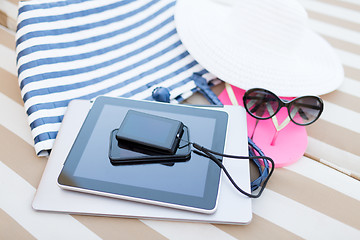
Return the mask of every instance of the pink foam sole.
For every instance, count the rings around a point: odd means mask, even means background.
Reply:
[[[283,129],[277,132],[272,120],[268,119],[269,120],[260,120],[256,128],[253,138],[254,141],[266,155],[272,158],[275,163],[275,167],[283,167],[292,164],[301,158],[305,152],[307,145],[307,133],[305,127],[297,125],[291,122]],[[248,136],[251,136],[254,130],[256,119],[247,114],[247,122]],[[234,92],[239,105],[243,106],[242,98],[245,92],[244,90],[232,86]],[[226,88],[219,96],[220,101],[225,105],[232,105],[231,101],[227,92]],[[278,118],[279,124],[287,117],[287,112],[284,107],[276,116]],[[274,136],[276,132],[278,133],[274,144],[271,144]]]

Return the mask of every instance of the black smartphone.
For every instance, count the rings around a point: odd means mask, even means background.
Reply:
[[[180,121],[173,119],[163,117],[132,110],[129,109],[116,134],[116,139],[120,142],[125,143],[132,143],[147,149],[147,150],[170,155],[174,155],[179,145],[180,140],[184,131],[184,124]]]
[[[165,164],[170,166],[177,162],[183,162],[188,161],[191,157],[191,148],[189,144],[189,133],[187,128],[185,127],[180,143],[178,148],[174,154],[162,154],[157,151],[154,151],[149,148],[145,148],[141,145],[135,143],[124,141],[119,141],[116,137],[118,129],[112,130],[110,138],[109,157],[110,161],[113,165],[132,164],[160,163]]]

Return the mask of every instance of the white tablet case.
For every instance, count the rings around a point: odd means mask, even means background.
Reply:
[[[252,217],[251,199],[243,195],[236,190],[223,173],[221,176],[221,183],[219,195],[217,211],[213,214],[204,214],[141,203],[76,192],[61,189],[57,184],[57,179],[67,155],[91,106],[90,101],[74,100],[70,104],[65,116],[35,196],[32,206],[35,210],[62,212],[79,214],[104,215],[120,217],[162,219],[166,220],[189,221],[229,224],[246,224],[250,222]],[[224,106],[224,108],[210,108],[225,111],[229,114],[229,120],[225,148],[225,153],[240,155],[248,155],[246,119],[245,112],[243,108],[236,106]],[[224,158],[224,163],[232,176],[241,188],[249,192],[250,190],[250,183],[249,162],[246,160],[237,160]]]

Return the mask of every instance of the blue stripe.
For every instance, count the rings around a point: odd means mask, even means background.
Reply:
[[[68,104],[71,100],[76,99],[86,100],[90,100],[91,98],[88,99],[84,97],[83,98],[79,97],[80,98],[74,98],[61,101],[55,102],[50,102],[35,104],[29,107],[28,111],[27,109],[27,114],[30,115],[30,114],[40,110],[47,109],[54,109],[63,107],[67,107]]]
[[[177,88],[182,86],[186,84],[191,81],[194,81],[191,79],[191,75],[190,77],[185,79],[182,81],[176,83],[170,86],[169,89],[170,91]]]
[[[83,39],[70,42],[57,43],[49,44],[43,44],[30,47],[24,49],[17,54],[17,61],[22,57],[32,53],[45,50],[60,49],[66,48],[75,47],[91,43],[94,43],[102,40],[111,38],[118,35],[123,34],[135,28],[140,27],[145,23],[146,23],[152,20],[156,17],[164,12],[173,6],[173,3],[172,3],[165,6],[153,14],[138,22],[131,25],[109,33],[107,33],[92,37]]]
[[[61,116],[47,117],[43,117],[35,120],[31,123],[30,124],[31,129],[33,129],[37,127],[45,124],[58,123],[62,122],[64,116],[62,114]]]
[[[131,83],[143,78],[156,72],[176,62],[190,54],[186,51],[167,62],[160,65],[154,68],[144,72],[132,78],[126,80],[122,82],[105,89],[103,89],[94,93],[86,95],[75,99],[91,99],[100,95],[103,95],[109,92],[114,90],[119,89]],[[61,107],[66,107],[70,100],[62,100],[64,101],[52,102],[42,103],[33,105],[28,108],[27,113],[29,115],[39,110],[44,109],[51,109]],[[178,46],[182,44],[179,40],[177,43],[172,45],[166,49],[156,54],[155,58]],[[116,72],[112,75],[116,76],[118,75]],[[141,62],[146,61],[145,59]]]
[[[133,56],[138,54],[154,46],[167,39],[173,35],[177,33],[175,29],[168,33],[153,42],[148,44],[141,48],[116,58],[97,64],[90,66],[80,68],[54,72],[40,74],[28,77],[21,81],[20,86],[21,90],[27,84],[34,82],[56,78],[75,75],[89,72],[109,66]],[[147,58],[149,59],[144,59],[130,66],[128,66],[115,73],[119,74],[128,71],[149,61],[155,58],[161,56],[157,53]],[[169,51],[176,47],[182,43],[179,41],[164,50]],[[99,78],[95,81],[93,80],[85,82],[87,85],[99,82]],[[69,86],[75,86],[79,84],[84,84],[82,83],[78,83]],[[115,77],[117,75],[111,74]],[[24,98],[24,101],[28,100]]]
[[[44,140],[56,139],[56,138],[58,131],[54,132],[48,132],[42,133],[36,136],[34,139],[35,144],[39,142],[46,141]]]
[[[183,102],[185,99],[183,98],[181,94],[174,99],[179,103]]]
[[[27,114],[29,115],[39,110],[48,109],[54,109],[58,108],[67,107],[70,101],[77,99],[78,100],[89,100],[92,98],[90,97],[88,98],[87,99],[85,95],[84,97],[74,98],[60,101],[54,102],[41,103],[33,105],[27,110]],[[96,97],[95,95],[94,97]]]
[[[196,73],[202,76],[203,75],[207,73],[210,73],[205,69],[202,70]]]
[[[29,11],[33,10],[44,9],[48,9],[56,7],[64,7],[74,4],[76,4],[88,1],[90,0],[72,0],[70,1],[65,1],[51,2],[39,4],[29,4],[22,6],[24,7],[19,8],[19,14]]]
[[[21,36],[16,42],[16,46],[17,46],[24,41],[37,37],[52,36],[65,34],[83,31],[85,30],[94,29],[98,27],[104,26],[112,23],[121,21],[125,19],[133,16],[149,8],[150,7],[159,0],[153,0],[153,1],[137,9],[121,15],[101,21],[95,23],[91,23],[77,26],[63,28],[61,29],[55,29],[49,30],[35,31],[27,33]]]
[[[89,52],[75,55],[64,56],[58,57],[39,59],[34,60],[20,66],[18,72],[19,76],[24,70],[39,66],[44,65],[54,64],[64,62],[69,62],[89,58],[101,55],[117,50],[133,43],[148,36],[153,33],[159,30],[169,23],[173,22],[173,15],[161,23],[149,30],[139,35],[120,43],[104,48]]]
[[[76,12],[68,13],[60,15],[44,16],[25,19],[18,24],[17,29],[18,30],[25,26],[33,24],[36,24],[46,22],[46,23],[53,22],[61,20],[66,20],[74,18],[87,16],[104,12],[108,10],[117,9],[115,8],[121,7],[135,1],[136,0],[124,0],[107,5],[89,9]]]

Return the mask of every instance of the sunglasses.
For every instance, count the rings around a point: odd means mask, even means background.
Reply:
[[[294,123],[298,125],[305,126],[311,124],[317,120],[320,116],[323,110],[323,103],[322,99],[316,96],[304,96],[293,99],[289,101],[281,99],[276,95],[270,91],[265,89],[259,88],[255,88],[249,90],[244,93],[243,100],[244,106],[247,112],[253,117],[257,119],[262,120],[268,119],[273,117],[279,112],[282,107],[286,107],[290,120]]]

